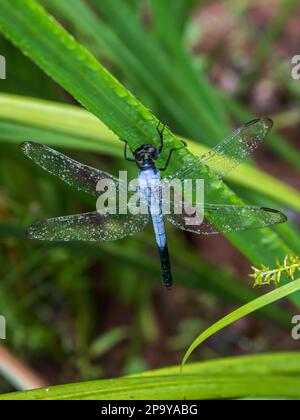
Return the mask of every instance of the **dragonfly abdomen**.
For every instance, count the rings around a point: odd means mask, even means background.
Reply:
[[[163,278],[163,282],[165,287],[170,290],[173,282],[172,277],[171,271],[169,254],[167,245],[164,246],[166,247],[160,248],[159,247],[159,251],[161,263]]]
[[[148,207],[152,220],[156,241],[158,248],[160,257],[163,276],[163,282],[166,288],[170,289],[172,285],[172,279],[169,255],[162,209],[162,194],[159,169],[154,168],[143,168],[139,174],[139,190],[140,194],[147,202]]]
[[[152,221],[156,239],[157,244],[160,256],[164,284],[167,289],[170,289],[172,285],[172,278],[170,262],[169,253],[168,251],[166,235],[164,222],[162,213],[157,215],[152,215]]]

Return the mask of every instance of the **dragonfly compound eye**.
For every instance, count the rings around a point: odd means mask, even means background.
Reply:
[[[146,144],[148,145],[144,145],[137,149],[134,153],[136,160],[140,161],[141,160],[146,157],[148,158],[155,159],[158,157],[158,152],[154,146]]]

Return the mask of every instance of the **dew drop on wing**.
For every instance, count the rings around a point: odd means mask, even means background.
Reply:
[[[96,212],[85,214],[61,217],[51,219],[33,224],[28,230],[28,236],[34,239],[52,241],[73,241],[77,240],[90,241],[110,241],[119,239],[133,235],[143,230],[148,222],[148,215],[140,215],[136,216],[129,214],[125,215],[111,214],[103,216]]]

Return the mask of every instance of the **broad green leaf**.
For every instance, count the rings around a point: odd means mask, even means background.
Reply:
[[[244,317],[266,306],[292,294],[300,290],[300,280],[296,280],[262,296],[257,299],[252,301],[248,304],[243,306],[237,310],[231,313],[227,316],[223,318],[205,331],[195,339],[185,354],[182,361],[182,368],[194,350],[202,343],[210,337],[221,330]]]
[[[188,365],[185,374],[178,374],[178,366],[123,378],[78,383],[51,387],[24,392],[1,395],[0,400],[120,400],[168,400],[175,399],[186,400],[261,398],[275,398],[300,399],[299,353],[284,353],[280,354],[274,354],[218,360]]]

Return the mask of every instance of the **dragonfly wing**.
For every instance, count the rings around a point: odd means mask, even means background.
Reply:
[[[260,145],[273,126],[272,120],[265,118],[259,118],[251,121],[245,124],[237,130],[209,152],[199,157],[199,164],[206,165],[221,178],[225,176],[236,167]],[[168,178],[172,179],[185,177],[188,178],[190,173],[195,170],[195,161],[193,161],[184,168],[177,171]]]
[[[184,230],[194,233],[208,235],[213,234],[258,229],[286,222],[287,218],[284,214],[279,211],[267,208],[251,206],[214,205],[209,203],[208,205],[203,206],[203,212],[201,214],[200,205],[196,207],[197,209],[192,216],[191,208],[195,208],[195,206],[185,207],[189,210],[180,214],[175,214],[174,207],[171,206],[171,212],[165,215],[166,219],[178,228]],[[181,209],[184,206],[180,205]]]
[[[81,214],[77,215],[60,217],[38,222],[28,228],[27,234],[30,238],[39,240],[56,241],[111,241],[116,240],[133,235],[143,230],[147,224],[149,219],[148,215],[136,215],[128,214],[124,215],[116,214],[110,214],[102,215],[96,212]]]
[[[236,167],[261,144],[273,125],[272,119],[262,118],[248,122],[237,130],[212,150],[199,159],[207,165],[207,166],[221,177],[223,177],[229,172]]]
[[[96,190],[97,183],[103,179],[108,179],[113,180],[116,184],[114,185],[119,185],[118,180],[110,174],[96,169],[80,163],[44,145],[33,142],[25,142],[20,146],[23,153],[45,170],[53,175],[57,176],[69,185],[78,189],[96,196],[100,195]]]

